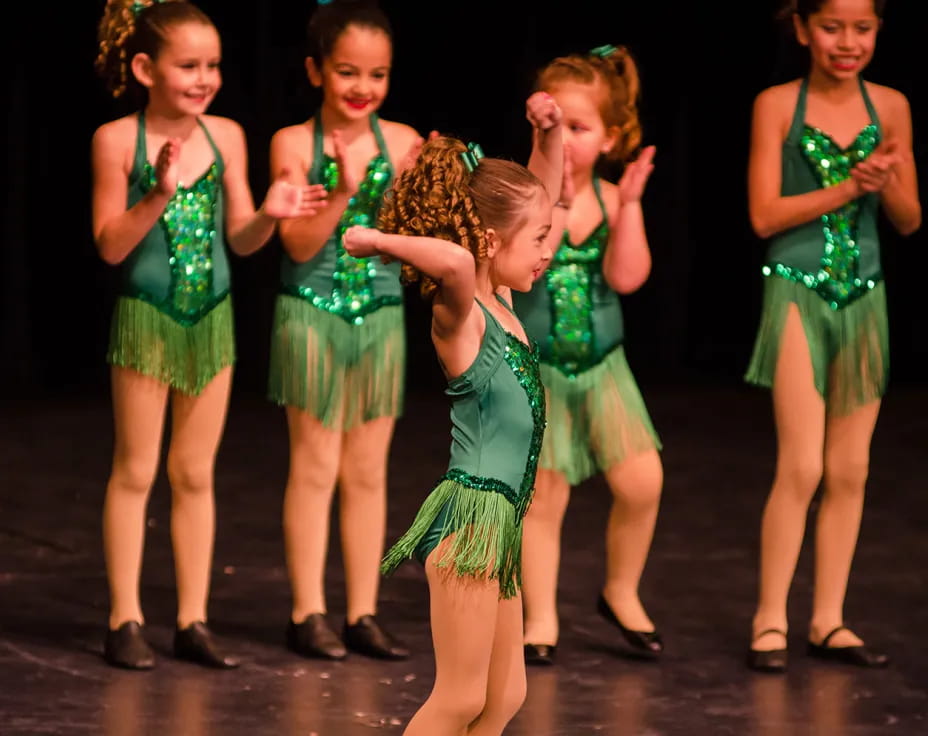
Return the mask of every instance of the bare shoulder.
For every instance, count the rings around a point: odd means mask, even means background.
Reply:
[[[286,149],[295,148],[302,150],[309,150],[312,143],[313,127],[314,123],[311,118],[309,121],[295,125],[287,126],[276,131],[273,135],[271,141],[272,146]]]
[[[105,123],[96,129],[93,136],[93,145],[105,147],[109,150],[134,146],[137,133],[137,114],[133,114]]]
[[[755,112],[767,115],[785,116],[790,115],[795,108],[798,99],[801,81],[799,79],[766,88],[757,95],[754,102]]]
[[[865,87],[881,119],[888,123],[899,120],[901,116],[910,117],[910,109],[908,100],[905,94],[896,89],[886,86],[865,81]]]
[[[245,138],[245,134],[243,129],[240,124],[233,120],[225,117],[212,115],[203,115],[201,119],[203,123],[220,146],[227,145],[237,145],[244,144]]]
[[[418,132],[410,126],[402,123],[380,119],[381,129],[392,154],[395,156],[403,155],[413,144],[420,136]]]

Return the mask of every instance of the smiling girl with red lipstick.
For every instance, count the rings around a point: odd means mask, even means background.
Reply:
[[[401,412],[405,363],[405,338],[398,263],[386,265],[377,258],[352,258],[341,245],[344,231],[352,225],[374,226],[383,196],[394,175],[416,156],[423,142],[411,127],[380,119],[376,114],[387,94],[392,60],[392,36],[389,22],[377,5],[369,2],[321,3],[309,22],[309,53],[305,62],[309,81],[322,92],[322,106],[308,121],[277,131],[270,147],[274,175],[290,170],[293,183],[323,184],[328,192],[327,206],[316,214],[280,228],[284,251],[272,339],[269,395],[273,401],[285,406],[290,436],[290,468],[285,494],[283,524],[292,595],[292,607],[287,638],[289,648],[303,656],[342,659],[347,648],[374,658],[403,659],[409,652],[377,623],[376,614],[380,561],[385,537],[387,458],[395,420]],[[324,579],[331,503],[337,482],[340,493],[340,516],[347,589],[347,610],[342,639],[328,626]]]
[[[116,447],[103,511],[104,547],[111,605],[104,655],[110,665],[146,670],[154,665],[154,655],[144,638],[139,586],[148,499],[158,466],[167,404],[172,406],[172,429],[166,469],[172,488],[171,528],[178,590],[177,630],[174,645],[176,656],[221,669],[237,665],[216,646],[205,623],[214,531],[213,468],[226,414],[235,352],[226,241],[239,256],[256,252],[271,236],[279,219],[311,213],[324,193],[317,188],[276,180],[256,213],[248,183],[245,139],[241,128],[229,119],[204,114],[221,86],[220,41],[216,28],[204,13],[186,1],[109,0],[100,24],[97,66],[115,97],[132,90],[144,103],[140,111],[101,126],[93,136],[93,229],[98,251],[105,262],[120,266],[121,282],[112,325],[108,361],[111,365]]]
[[[749,169],[749,210],[756,234],[768,239],[763,312],[747,381],[772,388],[778,443],[776,473],[762,521],[759,595],[747,664],[756,670],[782,672],[787,668],[787,598],[803,538],[809,506],[823,478],[825,484],[817,519],[814,600],[808,635],[808,653],[818,658],[867,667],[885,667],[889,658],[870,649],[843,622],[843,604],[862,514],[871,440],[887,381],[889,354],[886,299],[880,264],[877,213],[882,205],[890,223],[903,235],[919,228],[921,215],[912,150],[912,126],[908,102],[901,92],[865,81],[859,76],[873,56],[885,2],[878,0],[796,0],[789,8],[797,39],[810,51],[810,71],[805,78],[764,90],[755,101]]]

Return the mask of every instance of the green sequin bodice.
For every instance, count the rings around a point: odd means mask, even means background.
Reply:
[[[566,230],[550,265],[528,294],[514,294],[515,307],[531,338],[539,344],[542,362],[554,366],[567,376],[574,376],[596,365],[624,340],[624,326],[618,296],[606,283],[602,273],[602,264],[609,237],[608,219],[597,181],[594,186],[603,214],[603,220],[581,244],[572,244]]]
[[[352,196],[332,235],[317,255],[306,263],[298,264],[285,255],[282,267],[282,291],[307,300],[316,306],[355,324],[362,324],[366,316],[384,306],[401,304],[398,263],[383,265],[379,258],[355,258],[349,255],[342,245],[343,233],[351,226],[375,227],[381,202],[392,179],[393,171],[375,116],[371,116],[372,128],[381,151],[372,159],[357,192]],[[310,183],[322,183],[330,193],[338,185],[338,168],[335,160],[322,152],[322,128],[317,114],[314,125],[314,161],[308,177]]]
[[[473,488],[502,494],[515,506],[521,519],[530,504],[545,425],[545,400],[538,367],[538,352],[505,330],[481,303],[486,318],[486,329],[478,355],[465,373],[449,381],[447,393],[452,399],[452,442],[449,469],[444,476]]]
[[[146,301],[180,324],[188,326],[196,323],[226,297],[229,290],[229,266],[224,246],[222,192],[223,165],[220,152],[201,123],[214,153],[214,163],[189,187],[179,186],[156,224],[127,258],[122,267],[122,295]],[[134,165],[129,181],[128,206],[133,206],[156,185],[155,169],[147,159],[144,113],[139,113],[138,134]]]
[[[836,311],[872,289],[882,279],[879,258],[879,245],[876,229],[877,197],[868,194],[803,225],[772,237],[764,274],[798,282],[813,290]],[[872,122],[864,127],[849,147],[841,148],[827,133],[804,123],[807,83],[804,79],[801,85],[794,120],[783,151],[783,196],[791,196],[839,184],[849,178],[853,167],[868,157],[880,143],[881,134],[878,118],[861,81],[861,88]]]

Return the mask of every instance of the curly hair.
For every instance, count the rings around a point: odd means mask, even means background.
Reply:
[[[169,28],[185,23],[192,22],[213,26],[211,19],[201,10],[185,0],[108,0],[98,27],[99,50],[95,63],[96,70],[103,78],[107,87],[116,98],[122,96],[131,84],[136,92],[141,91],[141,87],[130,73],[129,68],[132,59],[136,54],[143,53],[155,58],[165,42]]]
[[[479,259],[486,258],[488,246],[487,229],[494,229],[504,241],[521,227],[527,219],[527,212],[540,192],[545,191],[542,182],[524,167],[510,161],[490,158],[481,159],[473,171],[469,170],[461,156],[467,149],[462,141],[448,137],[440,137],[425,143],[415,165],[404,172],[387,193],[379,217],[378,228],[383,232],[440,238],[459,244]],[[405,263],[402,268],[402,280],[407,284],[419,282],[422,297],[431,299],[437,288],[436,281]]]
[[[591,54],[574,54],[554,59],[539,73],[536,86],[540,90],[549,91],[562,82],[573,82],[597,87],[600,95],[600,114],[606,128],[619,127],[620,134],[614,146],[605,156],[610,160],[628,162],[641,143],[642,130],[638,109],[640,83],[637,65],[631,53],[624,47],[618,47],[605,56]]]

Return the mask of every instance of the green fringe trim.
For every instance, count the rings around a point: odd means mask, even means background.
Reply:
[[[381,567],[382,574],[389,575],[403,562],[417,556],[422,562],[444,540],[453,535],[453,539],[444,547],[435,565],[452,569],[457,576],[498,581],[501,600],[515,597],[521,587],[521,568],[522,522],[515,507],[500,493],[475,489],[446,477],[441,479],[422,505],[411,527],[386,554]]]
[[[235,362],[235,347],[231,297],[227,296],[193,325],[184,326],[145,301],[121,296],[116,302],[112,321],[107,359],[108,364],[133,370],[157,380],[184,394],[198,395],[221,370]]]
[[[825,401],[828,414],[845,417],[863,406],[882,397],[887,388],[889,369],[889,338],[885,286],[882,281],[866,294],[839,309],[834,309],[814,291],[801,284],[772,275],[765,279],[763,310],[753,353],[745,377],[748,383],[769,388],[773,386],[789,304],[796,304],[803,325],[813,367],[815,388]]]
[[[613,350],[597,365],[571,377],[552,366],[541,363],[541,377],[546,389],[547,425],[539,463],[540,468],[562,472],[570,485],[575,485],[636,455],[654,449],[661,450],[661,443],[648,413],[639,389],[625,357],[624,347],[620,345]]]
[[[270,399],[278,404],[298,408],[313,415],[327,428],[346,431],[365,422],[384,416],[399,417],[403,405],[406,348],[403,306],[386,306],[366,316],[361,324],[356,325],[296,297],[280,293],[277,299],[273,324],[268,393]]]

